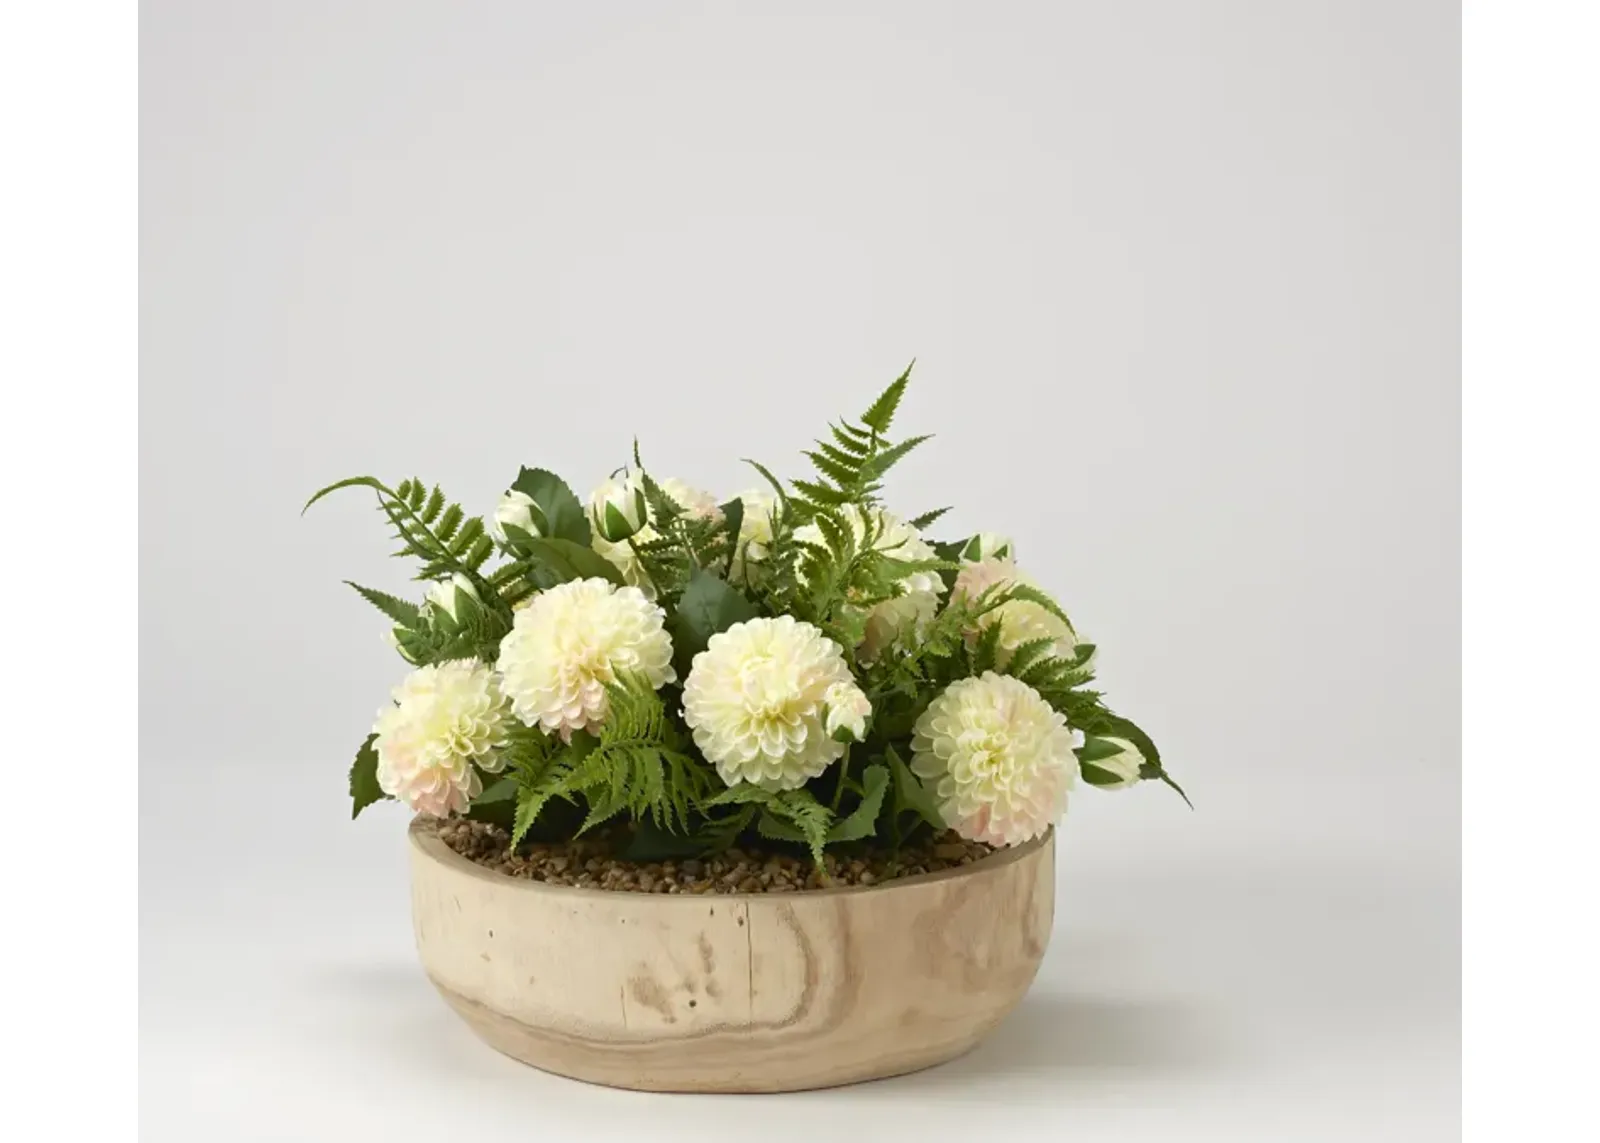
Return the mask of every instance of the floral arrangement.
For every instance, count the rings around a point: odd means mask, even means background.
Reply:
[[[319,490],[306,507],[341,487],[370,488],[405,557],[421,561],[416,580],[430,585],[421,603],[351,584],[393,623],[386,637],[412,669],[380,712],[348,775],[354,816],[379,799],[396,798],[418,814],[497,821],[511,831],[513,848],[531,837],[569,838],[622,819],[630,824],[625,854],[646,860],[727,849],[748,835],[807,846],[820,867],[825,846],[861,842],[896,848],[929,829],[1000,847],[1023,844],[1053,827],[1078,782],[1110,791],[1157,779],[1177,790],[1150,738],[1092,690],[1096,655],[1059,604],[1019,567],[1011,540],[988,532],[942,543],[927,536],[945,509],[904,520],[880,501],[885,474],[929,437],[889,438],[909,368],[855,421],[840,421],[807,453],[815,474],[786,483],[751,460],[767,486],[727,500],[646,471],[638,452],[584,503],[551,471],[522,467],[487,524],[417,479],[390,486],[364,475]]]

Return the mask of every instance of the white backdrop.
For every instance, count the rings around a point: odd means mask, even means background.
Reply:
[[[493,1057],[453,1022],[412,963],[399,811],[345,822],[344,770],[403,665],[380,641],[383,621],[338,581],[405,586],[377,515],[355,491],[298,514],[310,491],[345,474],[420,475],[483,511],[524,462],[561,471],[582,495],[624,459],[635,434],[652,469],[732,495],[753,482],[744,455],[797,475],[809,440],[918,359],[899,427],[938,436],[894,473],[890,502],[908,514],[955,503],[945,535],[985,527],[1015,535],[1023,561],[1100,644],[1108,700],[1150,730],[1198,809],[1155,787],[1076,799],[1065,825],[1056,939],[1030,1001],[989,1045],[947,1069],[862,1089],[773,1101],[769,1134],[962,1123],[966,1129],[1238,1139],[1453,1138],[1459,1091],[1459,168],[1456,10],[1437,2],[925,4],[154,3],[141,26],[141,984],[144,1117],[152,1138],[418,1138],[468,1124],[595,1137],[714,1138],[752,1116],[748,1101],[645,1099],[559,1082]]]

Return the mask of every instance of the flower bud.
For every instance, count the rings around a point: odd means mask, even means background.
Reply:
[[[991,532],[980,532],[970,538],[962,548],[959,554],[961,561],[974,563],[997,558],[1015,560],[1015,548],[1010,538]]]
[[[613,543],[621,543],[634,536],[647,522],[647,507],[643,489],[629,477],[611,478],[595,492],[592,501],[592,518],[595,529],[604,540]]]
[[[415,664],[415,662],[405,645],[401,642],[399,637],[405,629],[396,626],[389,629],[383,633],[383,642],[403,658],[406,662]]]
[[[437,583],[430,590],[427,597],[430,604],[450,617],[453,622],[459,619],[458,613],[461,603],[460,595],[464,595],[474,601],[480,600],[478,594],[470,579],[457,572],[450,580]]]
[[[541,537],[544,533],[545,518],[542,511],[531,497],[523,492],[514,489],[508,491],[502,496],[488,528],[494,536],[504,543],[511,539],[506,531],[507,527],[514,528],[533,537]]]
[[[1088,738],[1077,752],[1084,781],[1103,789],[1123,789],[1138,782],[1145,759],[1135,745],[1126,739],[1114,737]]]
[[[871,713],[870,703],[865,694],[852,683],[840,683],[830,685],[824,696],[825,717],[824,729],[835,741],[860,742],[865,738],[866,722]]]

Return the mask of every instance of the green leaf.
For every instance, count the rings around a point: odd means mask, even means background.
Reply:
[[[585,547],[589,546],[592,538],[588,516],[578,498],[561,478],[547,470],[522,467],[511,488],[530,497],[544,517],[543,533],[546,538],[564,540]]]
[[[651,818],[647,817],[639,820],[634,831],[618,854],[621,859],[637,862],[653,862],[694,856],[705,851],[706,843],[703,838],[696,836],[685,836],[669,832],[656,824]]]
[[[1148,764],[1161,767],[1160,753],[1154,743],[1144,731],[1131,721],[1102,708],[1093,715],[1092,724],[1080,727],[1086,734],[1120,737],[1133,743]]]
[[[1112,786],[1122,784],[1123,776],[1104,769],[1091,763],[1082,762],[1080,758],[1080,771],[1083,778],[1087,783],[1096,786]]]
[[[352,800],[352,820],[358,817],[362,810],[373,803],[388,797],[379,786],[376,773],[378,758],[374,745],[377,734],[372,734],[364,741],[356,756],[349,772],[349,790]]]
[[[508,775],[491,782],[471,803],[465,816],[472,820],[488,822],[510,831],[514,825],[514,817],[519,786],[514,776]]]
[[[909,522],[912,527],[920,532],[929,527],[951,510],[948,506],[925,513],[914,518]]]
[[[861,417],[862,422],[877,432],[880,436],[887,433],[908,383],[910,374],[915,363],[913,359],[899,378],[892,382]]]
[[[759,612],[755,605],[724,580],[703,569],[696,568],[690,576],[671,621],[676,660],[680,665],[680,677],[687,678],[688,670],[684,664],[692,664],[694,656],[705,649],[711,637],[739,622],[757,617]]]
[[[1178,793],[1192,811],[1194,808],[1193,803],[1182,788],[1163,768],[1155,775],[1158,779]],[[1146,777],[1141,770],[1141,778]]]
[[[422,624],[420,608],[416,605],[384,592],[368,588],[350,581],[344,581],[370,603],[401,626],[410,629],[416,629]]]
[[[763,809],[757,823],[757,830],[762,837],[772,840],[800,843],[806,843],[806,835],[797,827],[777,815],[771,808]]]
[[[888,769],[884,765],[877,764],[867,767],[863,775],[864,794],[860,803],[853,812],[830,829],[827,839],[830,843],[859,840],[874,834],[876,825],[890,781]]]
[[[602,578],[620,586],[624,583],[621,572],[612,562],[592,549],[564,539],[535,538],[529,541],[526,550],[529,561],[542,567],[550,573],[551,581],[541,585],[546,587],[576,579],[589,578]]]
[[[1119,744],[1103,738],[1087,737],[1083,746],[1075,751],[1080,763],[1090,764],[1121,754],[1124,748]]]
[[[932,546],[936,555],[940,560],[949,561],[952,566],[941,569],[939,573],[947,594],[951,591],[958,575],[959,557],[964,542],[933,542]]]
[[[742,529],[744,506],[741,499],[736,498],[720,506],[723,518],[723,527],[729,543],[728,556],[724,569],[725,574],[731,572],[733,560],[738,548],[739,539]]]
[[[897,817],[907,811],[915,812],[920,819],[940,832],[948,827],[932,794],[911,771],[891,746],[886,750],[885,758],[890,770],[893,786],[893,812]]]
[[[511,775],[506,775],[484,788],[482,792],[473,801],[473,805],[484,805],[500,802],[515,801],[519,787],[515,777]]]

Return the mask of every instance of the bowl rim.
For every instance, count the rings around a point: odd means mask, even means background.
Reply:
[[[780,904],[858,894],[871,894],[916,887],[997,870],[1029,857],[1054,842],[1057,826],[1053,824],[1042,834],[1019,845],[999,849],[970,864],[903,877],[872,885],[851,885],[820,889],[804,889],[788,892],[663,894],[557,885],[509,875],[486,867],[456,852],[436,835],[440,820],[419,814],[412,819],[407,831],[412,849],[432,861],[503,888],[559,899],[602,899],[615,902],[638,899],[652,903],[671,902],[700,906],[709,901],[767,901]]]

